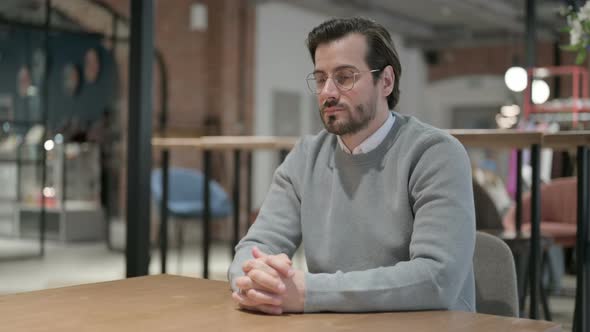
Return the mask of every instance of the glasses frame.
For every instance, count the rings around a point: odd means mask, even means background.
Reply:
[[[345,68],[340,70],[350,69],[349,70],[353,71],[354,79],[353,77],[353,82],[350,88],[345,88],[340,85],[337,81],[333,80],[332,75],[328,75],[326,80],[326,84],[328,79],[332,79],[332,81],[339,91],[344,92],[352,90],[359,78],[359,75],[363,73],[372,73],[381,71],[383,69],[374,69],[363,71],[354,71],[353,69]],[[306,80],[307,85],[310,92],[318,96],[325,87],[325,85],[320,89],[314,88],[313,89],[309,82],[315,82],[311,85],[317,86],[316,80],[312,75],[316,72],[312,72],[307,75]]]

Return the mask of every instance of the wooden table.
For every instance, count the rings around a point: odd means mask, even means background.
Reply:
[[[73,331],[206,331],[274,332],[305,331],[410,331],[417,332],[474,331],[478,332],[497,331],[561,331],[561,327],[554,323],[463,312],[434,311],[360,314],[296,314],[277,316],[270,316],[237,310],[231,299],[228,283],[224,282],[166,275],[158,275],[110,282],[91,284],[12,295],[0,296],[0,330],[15,332],[56,331],[64,332]]]
[[[543,132],[526,132],[513,130],[473,129],[453,129],[446,131],[449,133],[466,146],[472,147],[493,148],[500,148],[519,149],[528,148],[536,144],[541,144],[543,135]]]

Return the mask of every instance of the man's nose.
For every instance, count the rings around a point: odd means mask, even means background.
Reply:
[[[340,92],[333,79],[332,78],[328,78],[324,86],[320,92],[320,99],[322,100],[326,100],[330,98],[337,98]]]

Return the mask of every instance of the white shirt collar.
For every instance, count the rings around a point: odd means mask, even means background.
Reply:
[[[337,137],[338,142],[343,151],[349,154],[354,154],[352,155],[367,153],[376,148],[385,138],[393,126],[395,118],[391,112],[389,112],[389,116],[382,126],[371,135],[364,140],[361,144],[354,148],[352,152],[346,146],[339,135]]]

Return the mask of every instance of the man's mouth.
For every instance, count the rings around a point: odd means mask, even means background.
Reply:
[[[344,110],[344,108],[340,107],[325,107],[323,110],[323,114],[328,115],[332,115],[336,113]]]

